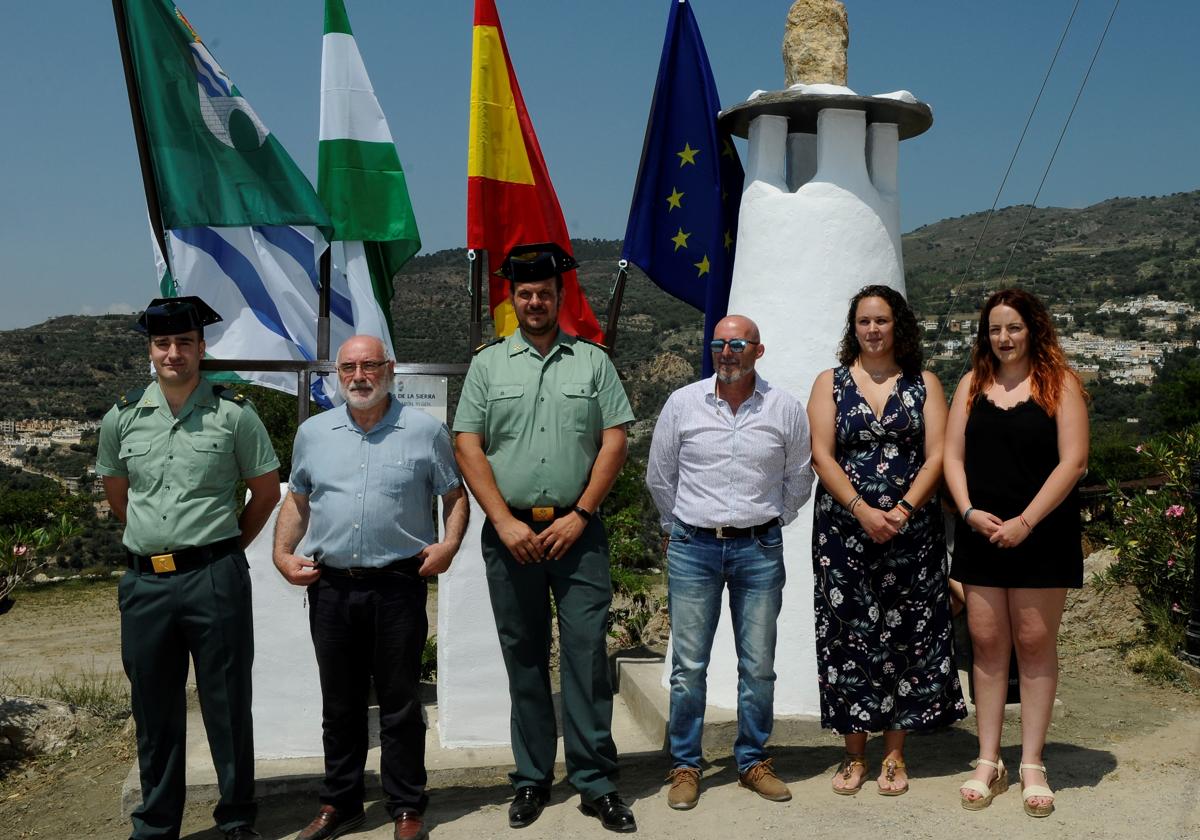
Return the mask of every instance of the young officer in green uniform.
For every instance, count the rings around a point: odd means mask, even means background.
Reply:
[[[615,790],[617,755],[611,735],[612,697],[606,650],[606,629],[611,590],[607,538],[597,510],[626,459],[626,424],[635,419],[618,376],[603,347],[560,331],[557,320],[563,273],[576,267],[575,260],[554,244],[515,247],[503,264],[519,330],[478,350],[469,369],[454,420],[458,466],[486,515],[481,541],[492,605],[510,684],[512,743],[516,768],[509,776],[517,792],[508,812],[511,827],[525,827],[537,819],[549,797],[556,747],[556,729],[550,682],[550,593],[554,596],[559,623],[564,736],[568,780],[581,793],[584,812],[599,817],[606,829],[625,832],[637,830],[633,815]]]
[[[96,468],[115,516],[124,522],[129,569],[119,582],[123,664],[131,684],[131,699],[136,728],[143,803],[132,813],[133,840],[178,839],[185,801],[186,685],[189,655],[194,662],[198,695],[221,793],[213,818],[228,840],[256,837],[251,696],[253,641],[249,571],[243,549],[263,527],[279,498],[278,463],[266,431],[250,404],[201,379],[199,365],[204,353],[203,326],[222,319],[197,297],[152,300],[135,328],[149,335],[149,356],[158,378],[143,390],[126,395],[103,417]],[[244,480],[251,494],[240,517],[236,514],[236,480]]]

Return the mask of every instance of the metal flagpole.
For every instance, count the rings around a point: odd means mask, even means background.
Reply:
[[[486,252],[468,248],[467,257],[470,267],[469,293],[471,298],[470,315],[469,340],[470,344],[469,351],[473,352],[482,342],[482,317],[481,312],[482,294],[483,262]]]
[[[124,0],[113,0],[113,11],[129,101],[149,217],[153,232],[164,261],[169,259],[162,219],[161,208],[140,100],[140,96],[131,56]]]
[[[605,344],[610,357],[615,358],[618,321],[627,277],[628,260],[622,258],[618,264],[618,270],[609,303],[606,319]]]

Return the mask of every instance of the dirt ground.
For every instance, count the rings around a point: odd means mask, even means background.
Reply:
[[[769,803],[738,787],[731,755],[733,728],[725,725],[708,740],[702,797],[696,810],[680,813],[666,808],[661,781],[667,762],[661,753],[622,756],[621,791],[632,804],[643,836],[685,838],[796,836],[961,838],[979,830],[1005,837],[1200,838],[1200,798],[1195,793],[1200,755],[1200,693],[1178,685],[1156,687],[1123,665],[1123,649],[1138,628],[1128,592],[1101,594],[1089,588],[1072,597],[1063,626],[1060,699],[1046,749],[1051,785],[1058,791],[1057,810],[1048,820],[1026,818],[1015,786],[982,813],[961,810],[956,789],[976,751],[971,719],[938,733],[911,737],[907,752],[912,780],[910,794],[897,798],[878,797],[869,783],[857,797],[833,796],[828,781],[841,753],[836,737],[781,720],[772,741],[776,767],[795,795],[790,803]],[[128,825],[118,813],[119,791],[134,757],[131,728],[118,721],[56,757],[12,769],[0,781],[0,821],[7,837],[116,840],[128,837]],[[15,607],[0,619],[0,685],[4,675],[120,673],[114,582],[20,593]],[[509,791],[502,768],[438,774],[432,781],[428,816],[435,840],[520,836],[520,840],[607,837],[597,822],[577,812],[578,798],[564,783],[555,787],[551,804],[536,824],[514,836],[506,824]],[[315,811],[316,803],[275,796],[263,800],[258,827],[266,838],[292,837]],[[205,804],[188,806],[183,835],[190,840],[220,840]],[[372,802],[364,829],[350,836],[382,840],[392,835],[381,805]],[[1019,728],[1006,726],[1003,758],[1014,767],[1019,758]],[[867,751],[877,768],[880,748],[874,739]]]

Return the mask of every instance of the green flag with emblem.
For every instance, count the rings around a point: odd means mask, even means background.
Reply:
[[[120,0],[124,5],[131,56],[160,199],[163,225],[167,230],[200,226],[312,225],[329,231],[329,217],[311,185],[210,53],[185,17],[170,0]]]

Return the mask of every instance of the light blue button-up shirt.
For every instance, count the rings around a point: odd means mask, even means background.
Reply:
[[[378,567],[413,556],[437,540],[432,496],[446,494],[461,484],[446,425],[417,409],[408,408],[392,399],[386,415],[368,432],[363,432],[344,405],[307,419],[299,428],[294,445],[289,490],[309,498],[310,514],[309,528],[296,552],[334,568]]]
[[[645,481],[656,505],[664,531],[669,531],[673,522],[711,528],[723,526],[748,527],[779,517],[786,524],[793,520],[809,497],[814,480],[809,431],[804,408],[794,396],[770,385],[757,373],[754,393],[733,413],[728,403],[716,395],[716,376],[680,388],[667,399],[654,430]]]

